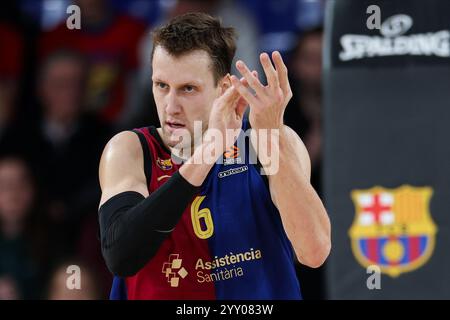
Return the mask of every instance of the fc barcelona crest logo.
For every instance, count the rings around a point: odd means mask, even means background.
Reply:
[[[162,159],[158,157],[157,160],[157,165],[163,170],[171,170],[172,168],[172,162],[170,158],[168,159]]]
[[[379,265],[381,272],[393,277],[397,277],[402,273],[415,270],[425,264],[431,256],[434,249],[437,228],[432,219],[429,209],[429,203],[433,192],[431,187],[414,187],[405,185],[395,189],[388,189],[377,187],[365,190],[353,190],[351,196],[354,203],[356,212],[354,220],[349,232],[353,252],[359,263],[366,268],[370,265]]]

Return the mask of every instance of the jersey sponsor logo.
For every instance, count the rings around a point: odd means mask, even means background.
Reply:
[[[197,281],[200,283],[204,283],[222,281],[244,276],[245,272],[244,262],[249,262],[261,259],[262,255],[261,251],[257,249],[251,248],[248,251],[235,254],[231,253],[221,257],[215,256],[212,261],[204,261],[201,257],[197,261],[195,267],[197,271]]]
[[[180,278],[184,279],[188,274],[187,270],[182,266],[182,260],[183,259],[179,258],[179,254],[170,254],[169,257],[169,261],[164,263],[163,264],[162,271],[171,287],[177,287],[179,286]]]
[[[237,174],[244,172],[248,170],[248,166],[245,165],[237,168],[235,168],[229,169],[225,171],[219,172],[218,175],[219,178],[222,178]]]
[[[238,147],[234,145],[226,150],[224,154],[224,157],[228,159],[231,158],[237,158],[239,155],[239,149]]]
[[[157,163],[158,167],[159,167],[163,170],[171,170],[173,166],[170,158],[168,159],[162,159],[158,157],[157,159]]]
[[[223,155],[223,162],[226,167],[226,165],[237,164],[241,164],[242,162],[241,155],[240,157],[240,152],[239,148],[235,145],[226,150]]]
[[[250,250],[234,254],[230,252],[230,253],[220,257],[216,256],[210,262],[198,257],[195,267],[196,274],[198,283],[204,283],[222,281],[244,276],[245,272],[245,264],[257,260],[262,259],[262,252],[258,249],[250,248]],[[169,254],[169,261],[163,263],[162,272],[167,279],[167,281],[171,287],[178,287],[181,279],[183,279],[187,277],[189,273],[182,265],[182,260],[179,254]]]
[[[430,258],[434,250],[437,228],[432,219],[429,209],[429,204],[433,191],[431,187],[414,187],[406,185],[393,189],[389,189],[377,186],[366,190],[352,190],[351,196],[354,203],[356,212],[354,220],[349,232],[353,252],[358,262],[365,268],[375,264],[379,266],[382,272],[392,277],[396,277],[405,272],[410,272],[424,265]]]

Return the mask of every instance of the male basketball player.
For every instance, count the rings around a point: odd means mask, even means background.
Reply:
[[[291,96],[286,68],[278,51],[272,54],[273,63],[265,52],[260,58],[268,84],[263,86],[255,72],[251,72],[242,60],[237,62],[237,68],[242,75],[241,79],[229,74],[235,50],[234,30],[222,27],[218,20],[205,14],[191,13],[175,18],[153,34],[152,70],[153,92],[161,128],[148,127],[120,133],[111,139],[103,153],[99,170],[102,193],[99,212],[102,250],[107,266],[115,276],[111,295],[113,299],[301,299],[300,288],[294,269],[294,258],[311,267],[319,267],[330,252],[330,223],[322,203],[310,184],[310,166],[308,154],[300,138],[289,128],[283,125],[283,112]],[[257,150],[258,163],[249,163],[249,150],[255,150],[255,138],[262,129],[272,129],[278,135],[269,135],[269,140],[278,137],[277,153],[278,169],[266,176],[261,174],[261,164],[269,161],[266,150]],[[227,129],[241,129],[256,132],[240,147],[231,139],[224,139],[218,162],[202,161],[205,154],[211,154],[211,148],[217,148],[210,136],[219,131],[225,138]],[[194,120],[203,123],[203,137],[189,157],[184,158],[181,165],[172,156],[180,154],[180,149],[193,146]],[[243,117],[247,105],[250,109],[248,120]]]

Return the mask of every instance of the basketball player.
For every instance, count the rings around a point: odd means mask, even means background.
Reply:
[[[268,84],[263,86],[255,72],[251,72],[241,60],[235,65],[242,75],[241,79],[229,74],[235,50],[234,30],[221,25],[217,19],[202,13],[190,13],[176,18],[153,33],[152,72],[153,92],[161,127],[148,127],[118,133],[106,146],[101,159],[99,172],[102,191],[99,213],[102,250],[107,266],[115,276],[111,294],[111,299],[301,299],[300,286],[295,274],[294,259],[310,267],[319,267],[330,252],[330,223],[323,204],[310,184],[310,164],[308,154],[300,138],[282,122],[284,110],[292,95],[287,76],[287,70],[278,51],[272,54],[273,64],[268,54],[261,54],[260,59]],[[257,151],[258,163],[249,163],[250,150],[255,150],[255,137],[260,133],[277,132],[277,136],[268,133],[269,140],[278,137],[277,152],[278,170],[262,175],[262,164],[273,161],[267,157],[268,150]],[[220,132],[225,138],[227,129],[251,129],[252,135],[240,148],[233,139],[224,139],[218,162],[202,161],[205,154],[211,154],[213,133]],[[181,164],[175,160],[181,149],[193,146],[194,121],[202,121],[203,137],[190,156],[183,159]],[[243,117],[247,105],[250,109],[248,120]]]

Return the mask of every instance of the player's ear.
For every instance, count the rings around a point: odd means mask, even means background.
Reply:
[[[228,72],[219,82],[219,85],[221,89],[221,94],[222,94],[232,85],[231,82],[231,76]]]

